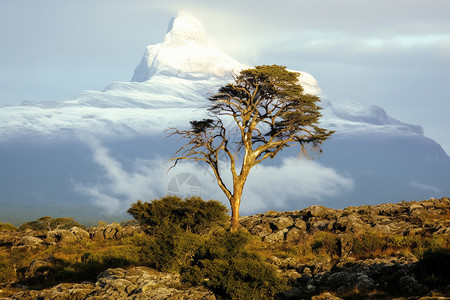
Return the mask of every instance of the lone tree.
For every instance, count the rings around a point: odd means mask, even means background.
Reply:
[[[209,98],[211,102],[207,112],[210,118],[197,121],[190,121],[191,128],[187,130],[170,129],[170,136],[179,134],[181,140],[185,140],[186,144],[177,151],[171,159],[174,163],[173,168],[181,160],[191,160],[205,162],[211,167],[219,186],[229,200],[232,212],[231,231],[236,231],[239,226],[239,211],[244,185],[252,167],[268,158],[273,158],[284,148],[299,144],[302,152],[308,157],[308,145],[321,152],[320,145],[334,132],[318,127],[320,108],[317,104],[320,100],[317,96],[306,94],[298,81],[299,73],[287,71],[285,66],[272,65],[265,65],[241,71],[239,75],[234,76],[234,82],[221,87],[218,93]],[[225,169],[231,171],[232,183],[227,185],[224,180]],[[225,125],[226,121],[231,124]]]

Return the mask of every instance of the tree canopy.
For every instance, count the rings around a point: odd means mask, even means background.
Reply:
[[[288,71],[285,66],[273,65],[264,65],[242,71],[234,77],[233,82],[221,87],[218,92],[209,98],[210,104],[208,110],[209,118],[198,121],[190,121],[191,127],[186,130],[172,129],[171,135],[179,135],[187,143],[179,149],[172,158],[174,166],[181,160],[191,160],[204,162],[210,166],[213,171],[219,186],[230,201],[232,216],[231,230],[236,231],[239,225],[239,209],[244,185],[252,167],[268,158],[273,158],[284,148],[298,144],[303,154],[308,155],[308,145],[321,152],[320,146],[333,132],[319,127],[320,109],[317,103],[321,100],[317,96],[305,93],[303,88],[299,82],[300,73]],[[224,181],[224,168],[231,172],[232,178],[232,185],[227,185]]]

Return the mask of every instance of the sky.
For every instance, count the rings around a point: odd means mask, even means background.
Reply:
[[[352,101],[377,105],[385,109],[389,115],[404,122],[422,125],[426,136],[436,140],[450,155],[450,135],[448,131],[448,116],[450,112],[450,1],[446,0],[319,0],[311,1],[299,0],[269,1],[265,0],[229,1],[194,0],[188,1],[100,0],[14,0],[0,0],[0,105],[13,105],[29,100],[33,101],[50,100],[61,101],[71,99],[84,90],[101,90],[112,82],[129,81],[147,45],[155,44],[162,41],[170,19],[180,10],[190,13],[202,22],[212,43],[239,61],[248,65],[275,64],[285,65],[290,69],[308,72],[316,78],[326,98],[331,101]]]

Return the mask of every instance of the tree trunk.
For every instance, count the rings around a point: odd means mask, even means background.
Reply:
[[[233,197],[230,201],[232,213],[231,224],[230,231],[232,232],[236,232],[238,229],[240,224],[239,221],[239,215],[240,197],[237,200],[236,197]]]
[[[233,179],[233,195],[230,200],[229,198],[232,212],[231,226],[230,229],[231,232],[236,232],[239,228],[240,225],[239,220],[240,216],[239,211],[244,185],[248,176],[250,168],[245,166],[245,160],[242,168],[241,173],[238,177]]]

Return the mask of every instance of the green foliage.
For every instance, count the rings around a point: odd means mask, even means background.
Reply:
[[[4,283],[13,282],[18,279],[18,271],[25,266],[29,265],[32,259],[30,254],[27,250],[18,248],[10,249],[8,250],[3,247],[0,251],[0,283]]]
[[[323,231],[319,231],[315,233],[314,232],[311,248],[314,252],[319,254],[322,253],[326,253],[326,254],[331,256],[335,255],[339,255],[339,240],[337,236],[331,233]]]
[[[39,220],[32,221],[22,224],[19,228],[21,231],[29,229],[39,231],[47,231],[57,229],[69,229],[76,226],[84,229],[85,226],[73,220],[74,219],[69,217],[61,218],[56,218],[54,219],[48,216],[46,216],[38,219]]]
[[[355,255],[360,256],[365,256],[369,257],[373,256],[376,251],[380,251],[387,247],[386,239],[378,234],[369,232],[366,232],[361,235],[355,238],[354,238],[353,242],[352,251]]]
[[[225,222],[228,218],[226,214],[226,208],[217,201],[204,201],[198,198],[192,198],[184,201],[177,197],[169,196],[154,201],[150,203],[137,202],[128,210],[140,223],[147,226],[147,232],[151,233],[149,241],[143,249],[147,258],[151,261],[150,266],[161,271],[180,272],[183,281],[196,285],[202,284],[214,291],[217,297],[227,299],[273,299],[274,295],[284,290],[286,286],[282,280],[278,277],[273,266],[267,265],[261,257],[246,250],[248,243],[251,238],[250,234],[242,232],[231,233],[225,229]]]
[[[209,109],[214,115],[226,115],[230,114],[239,119],[246,119],[248,114],[259,114],[255,121],[271,124],[266,133],[253,133],[253,143],[262,143],[269,144],[263,136],[269,136],[276,137],[275,141],[286,141],[283,146],[273,145],[270,149],[282,149],[290,142],[297,142],[302,145],[311,143],[317,147],[333,133],[317,126],[319,122],[321,108],[316,104],[320,101],[319,97],[309,94],[303,93],[304,89],[299,83],[299,73],[288,71],[285,66],[275,65],[262,65],[250,69],[242,70],[234,82],[220,88],[218,93],[208,99],[213,103]],[[247,121],[243,127],[245,132],[250,125]]]
[[[84,240],[78,242],[50,245],[45,248],[35,248],[31,249],[23,248],[0,248],[0,283],[17,282],[27,285],[34,289],[40,289],[56,285],[62,282],[70,282],[95,281],[98,274],[108,268],[134,266],[138,265],[142,266],[146,266],[150,265],[147,253],[148,245],[151,240],[149,236],[142,234],[137,235],[119,240],[104,240],[100,241]],[[35,276],[25,277],[25,272],[33,260],[42,260],[46,262],[45,272],[38,272]]]
[[[17,227],[9,223],[6,223],[0,222],[0,231],[17,231]]]
[[[176,196],[167,196],[160,199],[155,199],[150,202],[145,202],[139,201],[133,204],[127,212],[131,214],[138,222],[146,228],[149,233],[156,233],[168,230],[179,230],[190,231],[193,233],[200,233],[217,226],[223,226],[228,218],[226,214],[227,208],[218,201],[213,200],[205,201],[197,197],[192,197],[188,199],[184,200]],[[167,232],[170,234],[174,234],[174,232]]]
[[[432,235],[428,236],[412,235],[402,236],[404,235],[394,235],[386,237],[386,242],[387,246],[396,249],[407,249],[420,259],[422,259],[427,253],[435,251],[440,251],[440,249],[446,249],[450,248],[450,237],[447,235]]]
[[[13,280],[15,276],[14,271],[13,263],[10,258],[8,254],[2,251],[1,253],[0,251],[0,283],[6,283]]]
[[[178,272],[182,267],[188,263],[197,247],[203,243],[204,237],[188,232],[169,234],[170,230],[163,230],[156,234],[148,244],[146,248],[143,250],[150,262],[150,266],[161,271],[165,271]]]
[[[248,234],[241,231],[235,232],[222,231],[211,236],[206,240],[204,244],[197,248],[189,264],[184,266],[181,270],[181,278],[185,281],[197,285],[202,284],[211,289],[219,299],[273,299],[275,295],[287,289],[287,287],[284,281],[279,278],[276,273],[276,268],[264,262],[261,257],[246,250],[245,246],[250,238]]]

